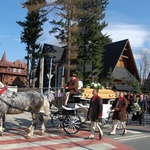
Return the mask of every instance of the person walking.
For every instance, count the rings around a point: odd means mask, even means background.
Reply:
[[[142,95],[141,93],[140,98],[138,103],[141,108],[141,113],[139,115],[139,125],[142,125],[142,122],[144,126],[144,113],[146,113],[147,109],[146,98],[145,100],[143,93]]]
[[[101,140],[103,135],[103,132],[100,126],[99,122],[102,121],[102,117],[103,105],[103,100],[102,98],[98,96],[98,90],[96,89],[94,89],[92,93],[93,95],[93,96],[90,101],[90,104],[87,116],[87,118],[90,122],[91,120],[91,134],[88,136],[84,138],[87,139],[94,139],[94,133],[96,128],[97,128],[99,132],[99,137],[98,135],[99,140]]]
[[[127,98],[128,104],[126,111],[129,113],[127,114],[130,114],[132,105],[133,105],[134,99],[133,94],[129,92],[128,92],[126,96],[125,95],[126,100]]]
[[[108,134],[110,135],[114,135],[116,134],[117,122],[118,120],[121,121],[123,129],[123,134],[121,135],[125,135],[127,133],[126,126],[127,115],[126,114],[126,109],[128,105],[128,101],[127,100],[124,96],[124,92],[119,92],[119,95],[118,96],[113,103],[111,109],[114,110],[112,118],[112,123],[113,121],[112,125],[112,129],[110,133]]]

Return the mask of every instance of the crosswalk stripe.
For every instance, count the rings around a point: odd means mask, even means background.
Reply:
[[[108,138],[104,136],[102,140],[99,141],[98,138],[98,133],[96,136],[94,140],[87,140],[83,138],[88,135],[89,135],[90,132],[85,130],[86,131],[80,131],[76,134],[72,135],[69,135],[62,130],[55,130],[48,128],[46,134],[41,136],[40,134],[40,130],[36,130],[34,135],[30,139],[26,139],[25,136],[28,133],[23,129],[9,129],[8,132],[4,133],[3,137],[0,137],[0,149],[3,150],[30,150],[28,149],[36,150],[38,149],[41,150],[85,150],[89,149],[90,150],[94,149],[95,150],[100,150],[98,149],[105,150],[116,149],[117,147],[117,143],[116,145],[114,140],[113,142]]]
[[[99,143],[101,144],[97,144],[85,146],[81,147],[82,146],[77,146],[74,148],[75,147],[71,148],[67,148],[67,149],[68,150],[83,150],[87,149],[92,150],[92,149],[97,150],[107,150],[116,148],[116,147],[107,143]],[[60,149],[62,150],[66,150],[66,149]]]
[[[41,140],[41,138],[33,142],[32,143],[32,139],[28,140],[28,142],[19,141],[19,144],[17,143],[7,144],[1,144],[1,146],[3,149],[4,150],[14,149],[15,150],[24,149],[28,149],[32,148],[32,150],[37,149],[38,146],[38,150],[39,149],[42,150],[42,146],[45,146],[50,149],[65,150],[66,148],[72,150],[78,149],[78,146],[82,150],[81,148],[88,149],[86,148],[90,149],[92,147],[96,147],[93,149],[98,150],[99,150],[99,148],[103,150],[107,150],[112,148],[116,148],[116,147],[110,144],[104,143],[98,143],[97,145],[97,140],[93,140],[89,142],[89,140],[86,140],[80,137],[76,138],[74,137],[70,137],[68,136],[64,138],[59,136],[58,138],[55,134],[56,139],[53,137],[54,135],[51,135],[50,137],[45,140]],[[41,148],[39,148],[40,145]]]
[[[141,134],[142,132],[130,130],[128,130],[129,133],[136,134]]]
[[[24,142],[20,143],[22,144],[14,143],[16,144],[10,144],[3,146],[5,145],[1,144],[1,147],[5,147],[3,148],[4,150],[8,149],[23,148],[36,147],[40,145],[41,146],[51,145],[59,143],[60,144],[64,143],[68,143],[68,139],[60,139],[62,140],[59,139],[57,140],[51,140],[45,141],[47,140],[42,141],[38,141],[32,142],[27,144],[27,142],[22,143]],[[69,138],[70,143],[72,141],[73,142],[77,142],[82,140],[79,138]]]
[[[142,135],[144,136],[140,136],[135,138],[136,137],[130,137],[132,138],[128,137],[123,139],[118,140],[121,141],[125,141],[138,139],[149,137],[150,137],[150,135]]]
[[[136,138],[140,136],[144,136],[146,134],[141,134],[139,135],[138,133],[137,135],[133,135],[127,136],[117,137],[113,139],[119,140],[117,139],[121,140],[119,139],[129,138],[133,138],[131,137]]]
[[[24,136],[20,135],[15,136],[17,135],[13,136],[11,135],[7,136],[3,135],[3,138],[0,138],[0,144],[7,140],[8,141],[14,140],[25,139],[25,134]],[[49,136],[53,136],[53,137],[58,135],[52,134],[47,134],[40,136],[42,135],[38,135],[34,134],[34,137],[33,135],[32,139],[37,138],[44,138]]]

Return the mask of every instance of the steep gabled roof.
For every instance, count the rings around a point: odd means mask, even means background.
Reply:
[[[64,57],[63,59],[64,52],[64,48],[63,48],[56,46],[48,44],[44,44],[42,52],[44,54],[45,53],[46,54],[44,58],[44,65],[45,63],[44,68],[45,71],[43,72],[49,73],[49,68],[50,70],[49,66],[50,68],[50,56],[46,55],[49,53],[53,53],[54,57],[53,55],[53,64],[56,64],[57,62],[57,64],[61,62],[62,60],[63,62]]]
[[[129,41],[130,40],[126,39],[121,41],[111,43],[106,45],[104,48],[105,50],[103,56],[103,70],[101,74],[104,77],[106,77],[108,73],[110,68],[111,68],[114,73],[116,68],[118,62],[120,59],[120,58],[124,59],[128,59],[125,62],[125,67],[138,81],[139,79],[138,71],[137,69],[135,61],[133,55],[130,45]]]
[[[48,44],[44,44],[42,53],[49,53],[53,52],[54,54],[54,58],[55,62],[61,61],[63,58],[62,57],[64,52],[64,48],[52,45]],[[48,56],[46,56],[46,59],[50,57]]]
[[[5,51],[1,59],[1,62],[6,62],[6,54]]]
[[[44,59],[44,71],[45,73],[49,73],[50,65],[50,58],[51,58],[48,54],[48,53],[52,53],[54,54],[53,59],[53,64],[56,63],[63,61],[64,60],[63,56],[64,58],[64,48],[48,44],[45,43],[42,50],[42,53],[45,54]],[[40,65],[38,62],[37,72],[39,72]]]

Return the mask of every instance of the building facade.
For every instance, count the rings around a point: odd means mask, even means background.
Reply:
[[[134,82],[139,82],[140,80],[137,67],[134,58],[130,44],[129,39],[125,39],[120,41],[114,42],[108,44],[104,47],[103,60],[102,58],[103,67],[102,71],[99,75],[99,82],[102,83],[108,83],[108,75],[111,68],[111,73],[113,77],[113,81],[115,86],[115,90],[127,91],[131,91],[133,89],[129,85]],[[51,81],[51,86],[54,87],[59,87],[61,83],[59,84],[55,84],[59,81],[61,81],[62,76],[65,76],[64,69],[65,71],[66,52],[67,54],[65,47],[60,47],[48,44],[44,44],[43,49],[43,53],[50,53],[54,52],[55,56],[53,64],[57,65],[54,63],[59,62],[57,69],[58,70],[52,71],[53,77]],[[44,65],[44,75],[49,74],[50,67],[50,58],[47,56],[45,56]],[[89,72],[91,71],[92,67],[91,65],[86,65],[85,68],[86,71]],[[77,65],[77,70],[81,70],[82,71],[83,66],[79,65]],[[44,78],[45,82],[43,83],[48,83],[48,78],[46,75]],[[38,73],[39,71],[39,65],[37,71]],[[122,83],[126,81],[126,84]],[[59,69],[64,71],[58,71],[60,70]],[[54,85],[53,83],[54,81],[55,83]],[[47,85],[45,84],[45,88]]]
[[[25,87],[27,83],[27,64],[24,62],[19,61],[21,60],[17,60],[13,62],[8,62],[6,58],[6,54],[5,51],[0,61],[0,81],[5,85],[7,84],[8,85],[21,87]]]

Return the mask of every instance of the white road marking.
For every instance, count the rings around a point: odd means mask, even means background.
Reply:
[[[99,144],[89,145],[81,147],[82,146],[71,147],[73,148],[67,148],[67,149],[68,150],[107,150],[116,148],[116,147],[107,143],[101,143]],[[62,150],[66,150],[66,149],[61,149]]]
[[[150,135],[149,134],[145,135],[146,134],[142,134],[138,135],[135,135],[122,137],[113,138],[119,141],[126,141],[133,140],[140,139],[148,137],[150,137]]]

